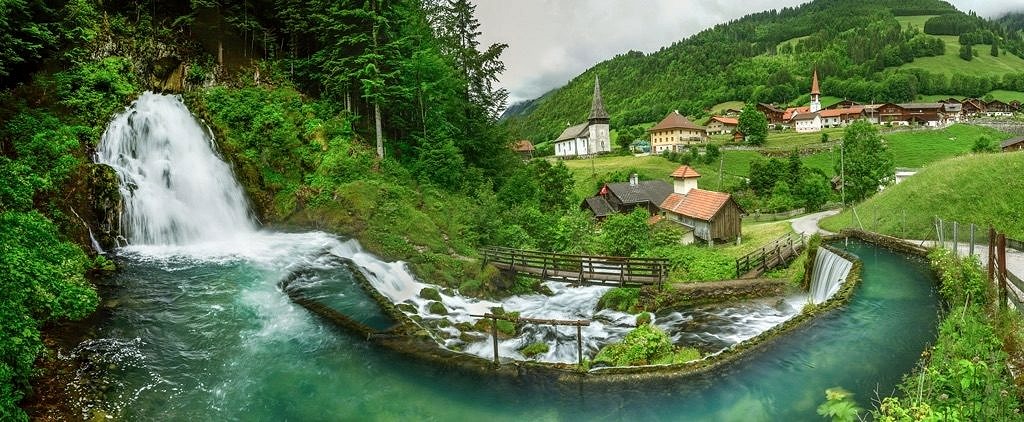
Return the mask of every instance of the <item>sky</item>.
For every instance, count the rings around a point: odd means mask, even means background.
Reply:
[[[510,91],[509,104],[538,97],[548,91],[563,85],[595,64],[631,50],[650,53],[712,26],[755,12],[803,4],[804,0],[541,0],[475,0],[477,18],[481,24],[481,43],[486,46],[496,42],[509,44],[502,57],[507,69],[500,77],[500,84]],[[995,17],[1011,10],[1024,11],[1024,0],[950,0],[952,4],[962,11],[973,10],[984,17]]]

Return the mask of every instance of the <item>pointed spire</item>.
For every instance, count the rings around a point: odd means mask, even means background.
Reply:
[[[599,120],[603,120],[607,121],[609,119],[609,115],[604,107],[600,89],[599,78],[595,76],[595,82],[591,112],[589,118],[590,121]]]
[[[811,94],[814,95],[820,95],[819,83],[818,79],[818,75],[815,67],[813,72],[812,83]]]

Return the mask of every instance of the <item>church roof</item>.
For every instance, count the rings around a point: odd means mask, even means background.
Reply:
[[[583,133],[587,131],[589,123],[582,123],[577,125],[568,127],[556,138],[555,142],[574,139],[580,137]]]
[[[590,113],[589,120],[602,119],[609,119],[609,115],[604,106],[600,88],[599,78],[595,76],[595,81],[591,112]]]
[[[814,95],[820,95],[820,91],[817,70],[816,72],[816,67],[813,73],[812,82],[811,94]]]
[[[672,111],[663,120],[647,131],[650,132],[671,129],[689,129],[704,130],[706,129],[693,123],[685,117],[678,113],[678,111]]]

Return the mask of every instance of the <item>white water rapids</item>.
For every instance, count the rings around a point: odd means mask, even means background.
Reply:
[[[583,329],[584,355],[591,357],[604,345],[619,340],[635,326],[636,316],[609,310],[595,311],[596,303],[608,287],[569,287],[566,283],[546,282],[554,294],[515,296],[500,303],[469,298],[417,280],[402,262],[386,262],[362,250],[358,243],[321,232],[281,233],[257,230],[244,194],[227,164],[217,155],[213,137],[188,110],[178,97],[147,92],[111,122],[100,144],[95,161],[113,166],[121,179],[121,191],[126,201],[121,226],[129,242],[117,250],[168,269],[183,268],[203,262],[245,262],[259,267],[284,268],[313,263],[324,252],[351,259],[381,293],[394,302],[413,304],[424,326],[437,327],[435,333],[443,346],[488,358],[492,356],[490,333],[477,333],[467,341],[453,324],[477,322],[470,314],[481,314],[499,306],[527,317],[550,319],[588,319],[594,322]],[[691,309],[659,316],[654,323],[668,333],[680,345],[695,346],[707,352],[715,352],[752,337],[796,314],[806,298],[802,296]],[[535,359],[551,362],[576,362],[575,327],[526,326],[513,338],[500,340],[500,355],[506,359],[526,359],[517,350],[534,342],[547,342],[549,351]],[[436,287],[449,314],[442,316],[428,312],[429,301],[418,296],[423,287]],[[295,312],[281,298],[266,297],[262,290],[257,300],[277,312]],[[436,324],[445,318],[452,324]]]
[[[819,304],[824,302],[831,298],[841,287],[852,269],[853,263],[839,255],[827,249],[819,247],[816,253],[812,274],[812,278],[809,295],[809,299],[812,303]]]

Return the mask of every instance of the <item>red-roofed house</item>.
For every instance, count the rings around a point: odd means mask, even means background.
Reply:
[[[683,150],[687,145],[695,143],[701,143],[707,140],[707,132],[705,128],[693,123],[677,111],[673,111],[666,116],[663,120],[649,130],[651,145],[651,152],[657,154],[667,151],[672,151]]]
[[[712,116],[707,125],[707,134],[729,134],[733,132],[738,125],[738,119],[733,117]]]
[[[515,142],[513,146],[513,150],[517,152],[523,160],[528,160],[533,158],[533,154],[535,150],[534,144],[528,140],[523,139]]]
[[[692,229],[695,237],[708,242],[731,242],[741,236],[742,215],[746,213],[729,194],[704,190],[697,188],[697,179],[701,176],[689,166],[682,166],[671,174],[674,180],[673,191],[662,203],[660,207],[668,220],[676,222]]]

